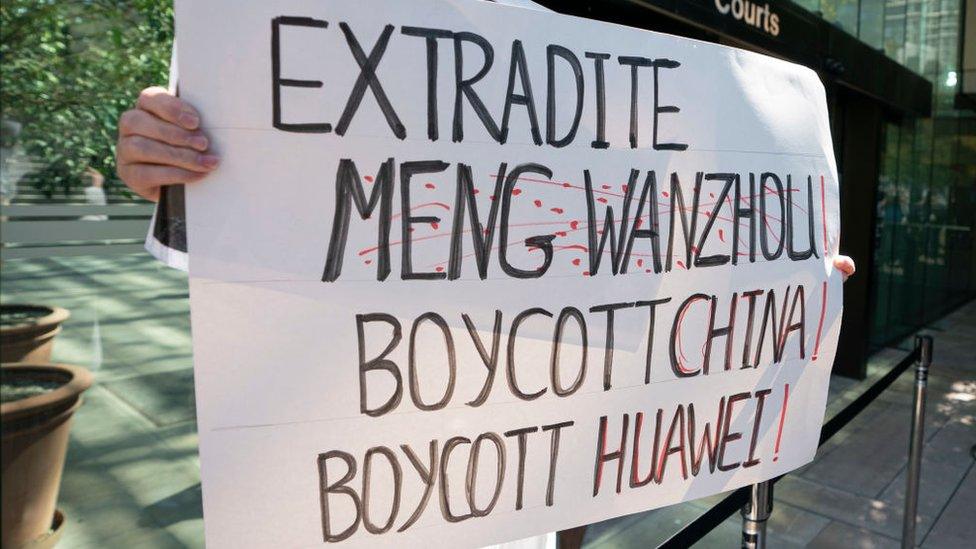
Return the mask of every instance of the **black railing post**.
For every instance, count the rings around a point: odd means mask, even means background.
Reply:
[[[742,529],[742,549],[766,549],[766,532],[767,522],[771,514],[773,506],[773,484],[770,480],[750,486],[749,499],[743,507],[741,512],[743,520]]]
[[[752,511],[743,508],[750,506],[753,500],[761,501],[765,497],[767,507],[755,506],[756,510],[767,509],[765,514],[767,521],[772,509],[772,493],[771,488],[765,496],[755,492],[760,485],[752,485],[742,487],[725,496],[717,503],[658,545],[658,549],[687,549],[702,539],[711,531],[734,514],[738,510],[743,512],[744,520]],[[931,364],[932,346],[930,338],[925,338],[930,340],[924,350],[921,341],[915,349],[901,360],[866,390],[824,424],[818,446],[822,446],[839,432],[889,387],[906,371],[914,364],[921,362],[924,355],[926,365]],[[761,484],[773,485],[783,476],[779,476]],[[765,537],[757,539],[765,544]]]
[[[902,548],[906,549],[915,547],[918,492],[920,477],[922,448],[924,444],[924,429],[925,411],[928,371],[932,361],[933,341],[931,336],[917,336],[915,343],[918,357],[916,363],[915,374],[914,401],[911,430],[909,445],[909,455],[903,525]]]

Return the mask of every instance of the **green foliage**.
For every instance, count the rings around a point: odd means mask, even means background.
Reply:
[[[132,105],[139,90],[149,85],[166,84],[173,35],[171,0],[0,0],[0,101],[4,118],[19,121],[23,127],[19,141],[25,152],[44,165],[42,172],[31,178],[43,193],[48,195],[82,185],[82,174],[88,165],[98,169],[111,181],[115,173],[114,149],[118,116]]]

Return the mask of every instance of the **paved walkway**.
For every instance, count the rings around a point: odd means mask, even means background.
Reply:
[[[70,258],[6,262],[0,270],[4,301],[52,303],[69,308],[73,315],[57,342],[54,360],[88,366],[98,377],[75,421],[60,501],[68,521],[61,547],[201,547],[203,542],[186,277],[142,255],[101,258]],[[774,511],[770,525],[770,547],[899,547],[912,381],[910,372],[821,450],[816,461],[777,484]],[[976,536],[976,470],[968,449],[976,442],[976,303],[972,303],[930,327],[936,339],[936,362],[932,371],[920,505],[919,543],[926,548],[970,547]],[[597,548],[651,547],[719,499],[715,497],[596,524],[587,531],[586,546]],[[835,413],[909,350],[885,348],[871,359],[869,379],[864,382],[833,378],[829,414]],[[739,522],[735,516],[706,538],[700,547],[739,547]]]

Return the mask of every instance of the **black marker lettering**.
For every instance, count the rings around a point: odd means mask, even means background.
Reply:
[[[427,118],[428,138],[432,141],[437,141],[439,136],[437,105],[438,39],[449,39],[453,37],[453,33],[449,30],[405,26],[401,28],[401,33],[408,36],[425,38],[427,61]]]
[[[635,169],[631,169],[625,193],[621,223],[621,231],[618,239],[616,232],[613,210],[610,206],[606,206],[603,229],[598,241],[598,225],[596,219],[596,209],[590,173],[588,169],[584,171],[584,183],[586,196],[589,270],[590,276],[595,276],[599,271],[607,241],[610,240],[611,269],[614,276],[620,272],[621,261],[625,255],[627,236],[627,224],[629,220],[629,211],[639,171]]]
[[[574,307],[564,307],[560,313],[557,319],[554,331],[550,363],[550,374],[552,387],[555,394],[560,397],[572,395],[581,387],[585,377],[587,366],[587,329],[585,320],[581,311]],[[579,371],[576,378],[568,388],[562,387],[559,369],[560,363],[559,359],[562,336],[565,324],[571,318],[575,320],[579,328],[581,336],[581,357]]]
[[[577,132],[582,114],[584,98],[584,81],[580,61],[571,50],[559,45],[547,45],[547,54],[548,85],[547,90],[547,122],[546,143],[558,148],[566,146],[572,142]],[[565,136],[559,138],[555,137],[556,110],[555,75],[555,60],[557,56],[569,63],[574,75],[576,94],[576,107],[573,121]]]
[[[487,352],[481,339],[470,317],[466,314],[462,314],[462,319],[473,342],[480,356],[488,371],[484,385],[476,398],[466,404],[469,406],[477,407],[483,404],[487,399],[492,388],[497,368],[500,343],[500,335],[502,319],[502,312],[496,309],[494,317],[494,325],[492,331],[491,353]]]
[[[586,52],[585,57],[594,60],[594,64],[596,87],[596,134],[595,139],[591,144],[592,148],[603,149],[609,148],[609,144],[606,140],[605,131],[605,113],[606,109],[605,104],[605,90],[604,61],[610,59],[611,55],[606,53]]]
[[[448,439],[443,446],[439,469],[440,487],[439,485],[440,501],[440,507],[443,518],[449,522],[453,523],[462,521],[474,517],[473,513],[469,513],[461,515],[454,515],[450,507],[449,495],[448,470],[450,455],[456,447],[462,444],[471,444],[471,440],[465,437],[456,436]]]
[[[690,269],[691,265],[692,250],[694,243],[697,220],[697,211],[701,182],[703,172],[696,172],[695,194],[693,200],[690,231],[683,195],[677,173],[673,171],[671,175],[670,198],[670,218],[668,244],[668,249],[665,264],[665,272],[671,272],[675,237],[675,220],[680,219],[685,245],[685,260],[684,267]]]
[[[523,499],[525,475],[526,439],[528,434],[537,432],[539,428],[534,426],[507,431],[503,434],[507,437],[517,436],[518,449],[518,467],[517,474],[516,495],[515,510],[521,510],[523,507]]]
[[[718,415],[715,425],[714,434],[710,429],[710,423],[705,422],[700,442],[696,452],[696,424],[694,404],[689,404],[687,409],[688,417],[688,436],[690,447],[692,476],[696,476],[700,470],[703,459],[707,454],[709,473],[714,473],[717,460],[717,455],[723,422],[725,407],[725,396],[719,400]]]
[[[741,369],[756,367],[758,364],[750,364],[749,360],[754,324],[756,298],[765,293],[764,290],[758,289],[742,293],[742,297],[748,299],[747,327],[745,333],[744,340],[744,344]]]
[[[645,364],[645,385],[650,383],[653,350],[653,337],[655,332],[656,314],[656,306],[662,304],[670,302],[672,298],[668,297],[655,300],[645,301],[637,301],[634,307],[640,307],[647,306],[649,312],[648,327],[647,346]]]
[[[542,143],[535,106],[535,102],[533,94],[524,51],[520,40],[515,40],[512,45],[511,60],[507,92],[503,112],[499,142],[503,144],[507,142],[512,104],[525,105],[529,120],[533,142],[537,145],[541,145]],[[514,90],[515,86],[516,73],[518,73],[522,90],[521,94],[516,94]]]
[[[385,51],[394,28],[393,25],[386,25],[375,45],[367,57],[348,25],[340,21],[339,25],[352,54],[360,68],[360,73],[353,87],[339,121],[336,126],[335,131],[339,136],[344,135],[364,96],[367,86],[372,92],[389,126],[396,137],[402,140],[406,138],[406,130],[389,101],[378,79],[375,71]]]
[[[402,479],[402,472],[397,459],[392,450],[383,446],[369,448],[364,456],[363,467],[362,510],[362,520],[364,528],[371,534],[383,534],[391,528],[399,511]],[[370,495],[372,460],[375,454],[383,455],[390,465],[393,476],[393,499],[387,522],[381,526],[374,525],[370,517]]]
[[[680,63],[676,61],[667,59],[655,59],[653,63],[654,85],[654,108],[653,131],[653,148],[656,150],[669,150],[682,151],[688,148],[688,144],[674,143],[659,143],[658,139],[659,117],[660,113],[677,113],[681,111],[677,106],[669,105],[661,106],[659,98],[659,84],[660,80],[659,73],[659,68],[673,69],[679,67]]]
[[[574,425],[575,421],[565,421],[559,423],[541,426],[543,431],[551,431],[549,469],[546,494],[546,506],[553,506],[554,500],[556,469],[560,444],[560,433],[561,429]]]
[[[678,404],[666,435],[664,441],[660,462],[657,474],[657,483],[660,484],[663,480],[666,467],[669,456],[676,453],[679,454],[682,475],[682,479],[688,479],[685,435],[686,431],[685,424],[685,410],[683,404]],[[676,432],[678,435],[678,446],[672,446],[671,442]]]
[[[347,485],[355,477],[357,468],[355,458],[350,454],[337,450],[318,454],[317,461],[319,477],[321,519],[323,534],[323,541],[327,543],[338,542],[346,539],[357,531],[362,514],[362,503],[357,493]],[[333,533],[330,517],[329,494],[343,494],[351,497],[355,510],[355,518],[350,526],[338,533]],[[339,459],[346,464],[346,472],[338,481],[329,484],[328,463],[329,459]]]
[[[711,296],[700,293],[696,293],[687,298],[679,307],[676,312],[670,335],[669,355],[672,371],[676,377],[691,377],[701,374],[702,368],[694,369],[690,369],[677,357],[680,351],[678,338],[687,309],[696,301],[705,300],[710,300]]]
[[[785,326],[785,330],[781,331],[778,363],[782,358],[788,337],[794,331],[799,331],[800,359],[805,358],[805,290],[803,285],[798,285],[791,304],[789,316],[784,315],[783,322]],[[800,306],[799,321],[793,322],[795,310],[798,302]],[[788,292],[786,298],[789,299]]]
[[[427,312],[418,317],[414,322],[411,329],[409,345],[409,367],[410,393],[413,403],[419,410],[428,411],[443,409],[448,403],[453,395],[456,379],[456,362],[454,341],[447,323],[443,317],[434,312]],[[443,397],[438,402],[431,404],[425,404],[422,400],[420,393],[420,386],[416,363],[416,338],[419,327],[424,321],[429,321],[438,327],[443,334],[448,364],[448,379]]]
[[[272,20],[271,60],[272,70],[272,124],[274,128],[284,131],[300,133],[328,133],[333,129],[330,123],[282,123],[281,92],[281,87],[285,86],[305,88],[322,88],[323,82],[316,80],[285,79],[281,77],[280,31],[281,25],[326,29],[328,25],[326,21],[303,17],[293,17],[279,16]]]
[[[715,296],[711,296],[711,303],[709,317],[709,322],[706,342],[704,352],[703,372],[707,374],[709,369],[710,357],[713,342],[715,338],[721,337],[725,337],[725,348],[723,366],[725,370],[731,370],[731,360],[733,341],[733,336],[736,316],[737,294],[733,294],[731,300],[729,308],[729,321],[725,326],[718,328],[715,327],[715,319],[718,300]]]
[[[438,454],[437,449],[438,444],[436,440],[431,440],[429,447],[429,455],[428,460],[429,466],[424,465],[409,446],[405,445],[401,445],[401,449],[405,454],[418,474],[424,486],[424,492],[419,502],[417,507],[408,519],[397,531],[402,532],[409,528],[418,520],[425,509],[436,483],[437,473]]]
[[[503,271],[509,276],[520,279],[537,278],[543,276],[550,266],[553,258],[553,248],[551,243],[555,236],[551,234],[534,236],[525,239],[524,243],[527,248],[538,248],[542,250],[544,257],[542,265],[534,270],[526,270],[514,267],[508,260],[508,249],[509,241],[508,236],[512,191],[515,185],[523,174],[539,174],[548,179],[552,179],[552,172],[547,167],[533,163],[517,165],[506,178],[501,198],[501,216],[500,239],[498,252],[500,265]]]
[[[631,148],[638,148],[638,130],[639,126],[638,109],[639,102],[638,71],[638,67],[649,67],[653,65],[653,61],[649,58],[641,57],[619,56],[617,61],[622,65],[630,65],[631,86],[630,92],[630,121],[629,142]],[[655,98],[657,88],[656,77],[655,78]],[[654,71],[656,76],[657,70],[655,65]],[[655,108],[657,107],[656,100],[655,101]],[[655,137],[656,135],[656,126],[655,128]]]
[[[369,219],[379,204],[379,217],[377,241],[377,280],[384,281],[390,273],[390,251],[389,236],[391,225],[394,172],[394,160],[390,157],[379,169],[368,202],[354,161],[347,159],[340,159],[335,183],[335,208],[329,245],[322,278],[322,282],[333,282],[338,279],[341,272],[345,246],[347,241],[352,203],[362,219]]]
[[[462,99],[465,98],[474,110],[492,138],[500,142],[501,138],[500,130],[488,112],[483,102],[474,90],[473,85],[482,79],[488,72],[493,64],[494,52],[490,43],[479,35],[468,32],[459,32],[454,34],[455,70],[456,89],[455,98],[452,141],[457,142],[464,141]],[[484,62],[480,70],[472,77],[467,79],[463,78],[463,56],[462,45],[465,41],[476,45],[482,50],[484,57]]]
[[[634,242],[638,238],[646,238],[650,240],[653,269],[655,273],[660,273],[662,268],[661,259],[659,231],[659,219],[657,199],[656,173],[652,170],[647,172],[647,174],[637,205],[637,210],[633,220],[633,224],[627,242],[621,268],[621,273],[627,273]],[[647,206],[648,228],[642,229],[645,206]]]
[[[620,446],[615,450],[608,453],[606,447],[607,425],[607,415],[600,418],[594,473],[593,497],[597,496],[600,489],[604,464],[611,461],[617,461],[616,493],[619,494],[622,486],[623,470],[623,457],[626,452],[627,438],[627,432],[629,420],[629,414],[623,414],[621,431]]]
[[[697,248],[694,252],[694,263],[695,267],[706,267],[724,265],[730,261],[730,256],[725,254],[717,254],[704,257],[701,255],[704,249],[707,238],[714,223],[720,212],[721,208],[725,201],[733,182],[738,180],[738,174],[722,173],[713,174],[711,173],[704,176],[705,181],[725,181],[725,184],[719,194],[714,204],[710,214],[706,214],[707,218],[698,241]]]
[[[399,321],[391,315],[383,313],[373,313],[356,315],[359,357],[360,407],[360,412],[372,417],[378,417],[396,408],[402,397],[402,377],[399,369],[395,362],[386,358],[397,346],[402,338],[402,330]],[[395,383],[394,391],[385,403],[378,407],[372,409],[368,407],[366,374],[371,371],[384,370],[391,374]],[[366,360],[365,332],[364,325],[370,322],[384,322],[392,326],[392,333],[390,341],[381,354],[371,360]]]
[[[737,176],[734,189],[734,201],[732,210],[733,218],[733,229],[732,238],[733,242],[732,263],[734,265],[738,264],[740,239],[739,237],[740,229],[740,220],[747,217],[749,224],[749,253],[748,258],[750,263],[755,262],[756,252],[756,219],[754,203],[756,190],[755,187],[755,174],[750,172],[749,180],[748,207],[744,208],[740,205],[743,197],[741,193],[741,177]]]
[[[419,174],[439,173],[447,169],[449,165],[445,162],[439,161],[418,161],[414,162],[405,162],[400,167],[401,221],[401,279],[406,280],[429,280],[446,279],[447,273],[441,272],[414,272],[412,261],[412,225],[422,223],[426,224],[439,223],[441,219],[435,216],[414,216],[410,213],[412,209],[410,198],[410,183],[413,176]]]
[[[488,432],[480,435],[476,438],[470,450],[466,480],[466,496],[473,516],[478,517],[487,516],[492,511],[500,496],[505,476],[506,464],[506,455],[504,443],[496,433]],[[475,492],[477,484],[478,465],[481,445],[486,439],[494,444],[496,451],[496,480],[494,493],[488,505],[483,509],[479,509],[476,502]]]
[[[551,312],[541,308],[531,308],[520,313],[513,319],[507,344],[507,364],[508,384],[511,392],[519,399],[529,401],[537,399],[545,393],[547,389],[543,388],[534,393],[526,393],[519,388],[516,380],[515,367],[515,344],[518,334],[518,329],[523,322],[532,316],[541,315],[551,318],[553,316]]]
[[[731,395],[727,400],[724,420],[722,430],[721,440],[719,444],[718,465],[719,471],[727,471],[732,470],[740,466],[740,461],[725,465],[724,460],[727,445],[732,442],[741,438],[742,432],[730,432],[730,425],[732,418],[735,403],[750,398],[750,392],[744,392]]]
[[[759,464],[760,460],[754,457],[758,441],[759,429],[761,424],[765,398],[772,392],[772,389],[765,389],[754,392],[757,399],[756,409],[748,456],[748,459],[741,464],[743,468],[751,467]]]
[[[611,383],[614,348],[614,311],[621,309],[630,308],[635,306],[635,302],[622,302],[595,306],[589,309],[590,312],[605,312],[607,316],[606,325],[604,364],[603,388],[606,392],[611,389]]]
[[[639,454],[644,414],[643,412],[638,412],[635,417],[634,438],[631,463],[631,472],[629,484],[631,488],[636,488],[644,486],[653,481],[658,482],[656,475],[658,464],[658,453],[660,446],[660,439],[662,423],[663,410],[659,408],[656,414],[656,425],[654,431],[655,435],[653,445],[651,448],[651,460],[649,464],[648,473],[644,478],[640,478],[639,469]]]
[[[771,289],[766,295],[766,299],[765,304],[762,323],[760,328],[753,367],[759,367],[766,335],[768,326],[772,336],[774,359],[774,363],[778,363],[780,344],[779,346],[780,335],[785,327],[785,318],[783,318],[781,323],[777,325],[776,298],[775,291]],[[786,317],[786,307],[789,300],[790,287],[788,285],[783,304],[783,312],[782,316]]]
[[[787,184],[788,192],[786,214],[786,225],[788,234],[787,241],[788,245],[787,250],[788,257],[793,261],[801,261],[812,257],[820,257],[815,250],[814,229],[814,207],[812,189],[812,177],[807,176],[807,206],[806,210],[808,222],[808,248],[802,252],[795,249],[794,220],[792,193],[792,179],[791,175],[787,175]]]
[[[501,200],[497,199],[503,192],[507,165],[503,162],[499,167],[494,188],[496,200],[492,201],[489,209],[487,225],[482,225],[478,212],[470,165],[458,164],[457,194],[455,203],[448,273],[448,280],[455,280],[461,277],[462,255],[462,240],[465,204],[469,207],[469,220],[470,232],[473,242],[475,258],[480,278],[486,280],[488,273],[489,259],[495,234],[495,228]]]
[[[785,205],[784,192],[780,178],[776,175],[767,171],[760,176],[760,216],[761,220],[760,233],[760,243],[763,256],[768,261],[773,261],[780,257],[784,249],[785,231],[786,225],[783,218],[786,209]],[[770,252],[768,243],[769,219],[767,212],[767,193],[775,192],[778,199],[780,207],[780,214],[779,223],[780,229],[777,237],[777,246],[775,252]],[[775,186],[775,191],[768,189],[766,183],[767,179],[772,179]]]

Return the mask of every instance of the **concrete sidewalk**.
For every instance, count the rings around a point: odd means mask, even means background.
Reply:
[[[90,367],[98,377],[75,421],[60,501],[68,520],[61,547],[202,547],[203,534],[186,277],[141,254],[133,256],[69,258],[5,262],[0,271],[4,301],[58,304],[71,310],[73,315],[56,344],[54,360]],[[782,480],[776,487],[770,547],[899,547],[912,384],[910,371],[821,450],[815,462]],[[976,303],[971,303],[930,327],[936,339],[935,363],[931,376],[920,505],[919,543],[926,548],[970,547],[976,537],[976,474],[969,451],[976,442]],[[596,524],[587,529],[586,547],[652,547],[717,501],[719,496]],[[869,378],[862,383],[836,377],[831,382],[829,416],[842,408],[911,349],[884,348],[871,359]],[[740,521],[734,516],[702,541],[701,547],[738,547]]]

